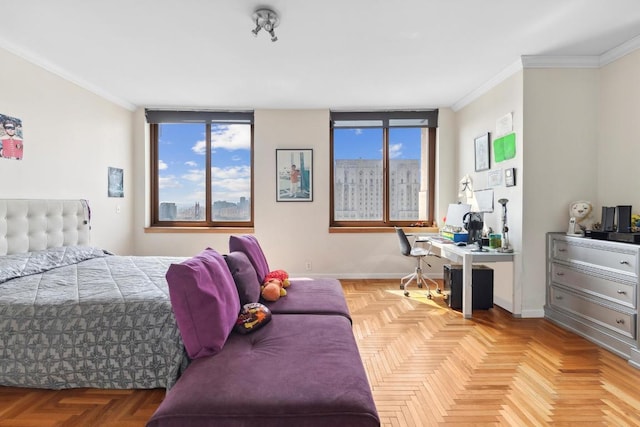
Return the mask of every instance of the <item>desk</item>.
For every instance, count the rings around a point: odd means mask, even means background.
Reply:
[[[416,242],[427,242],[431,243],[433,247],[439,248],[442,256],[454,262],[462,264],[462,313],[465,318],[472,318],[472,267],[473,263],[510,262],[514,260],[514,253],[504,253],[493,250],[489,250],[486,252],[474,252],[472,249],[476,248],[476,245],[462,246],[458,246],[449,240],[435,235],[416,235]]]

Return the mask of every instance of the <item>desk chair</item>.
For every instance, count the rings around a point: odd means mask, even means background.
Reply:
[[[400,289],[404,290],[404,295],[409,297],[409,291],[407,291],[407,287],[411,282],[415,280],[419,288],[422,288],[425,284],[427,288],[427,298],[431,299],[432,297],[431,291],[428,282],[434,283],[436,287],[436,292],[440,293],[439,285],[437,282],[423,274],[422,263],[425,262],[430,269],[431,265],[425,261],[426,257],[431,256],[438,256],[431,252],[431,242],[424,242],[429,245],[426,247],[415,246],[410,243],[408,238],[401,227],[395,227],[396,232],[399,239],[400,248],[402,255],[415,258],[416,260],[416,266],[414,272],[402,278],[400,282]]]

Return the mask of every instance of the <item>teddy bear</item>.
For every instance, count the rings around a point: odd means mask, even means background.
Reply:
[[[283,270],[273,270],[266,275],[261,286],[261,294],[262,298],[268,301],[277,301],[280,297],[288,295],[286,290],[290,285],[289,276],[287,272]]]
[[[588,201],[577,201],[571,203],[569,207],[569,214],[571,218],[575,218],[576,224],[584,235],[587,230],[592,230],[594,224],[594,220],[592,215],[593,209],[592,203]]]

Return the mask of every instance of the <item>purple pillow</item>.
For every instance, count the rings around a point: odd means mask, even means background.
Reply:
[[[234,281],[223,257],[213,249],[207,248],[198,255],[179,264],[171,264],[166,274],[170,294],[170,298],[176,319],[187,353],[191,359],[203,357],[218,353],[224,345],[237,320],[240,309],[238,293]]]
[[[256,271],[258,280],[261,284],[270,270],[265,256],[256,238],[251,235],[245,235],[239,236],[231,235],[229,241],[229,252],[238,251],[244,252],[250,261]]]
[[[258,280],[256,271],[245,253],[240,251],[235,251],[225,255],[224,256],[226,263],[235,283],[238,293],[241,307],[249,303],[257,303],[260,297],[261,284]]]

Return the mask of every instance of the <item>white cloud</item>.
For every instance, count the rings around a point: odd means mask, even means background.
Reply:
[[[231,151],[236,150],[246,150],[250,149],[251,141],[251,137],[250,126],[234,124],[232,125],[213,125],[211,133],[212,150],[223,149]],[[199,155],[204,155],[206,152],[206,140],[201,140],[196,142],[192,149],[193,152]]]
[[[241,166],[239,167],[217,168],[212,168],[212,191],[214,200],[238,201],[242,197],[250,198],[251,182],[251,169],[247,166]]]
[[[200,155],[205,155],[206,153],[206,142],[205,140],[201,140],[196,142],[194,146],[191,148],[194,153]]]
[[[175,188],[179,188],[182,186],[181,185],[178,179],[173,175],[169,175],[165,176],[160,176],[159,179],[159,189]]]
[[[205,170],[203,169],[192,169],[188,171],[187,172],[187,173],[181,175],[181,178],[188,181],[196,183],[200,182],[204,182],[205,174]]]
[[[194,168],[198,166],[198,164],[194,161],[186,161],[184,164],[189,167],[190,167]]]
[[[230,125],[222,125],[212,126],[211,138],[212,140],[212,145],[214,149],[219,148],[230,150],[249,149],[251,142],[251,131],[250,126],[235,124]]]
[[[168,164],[165,162],[161,160],[159,160],[158,166],[158,170],[166,170],[168,168]]]
[[[396,143],[394,144],[390,144],[389,149],[389,154],[390,158],[397,158],[401,156],[402,154],[402,143]]]

